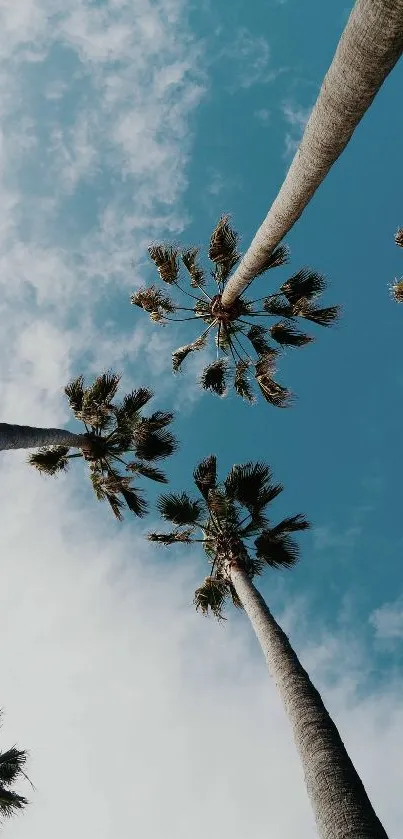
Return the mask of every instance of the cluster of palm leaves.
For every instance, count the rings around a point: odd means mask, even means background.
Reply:
[[[153,464],[171,455],[178,448],[175,438],[167,429],[173,418],[173,413],[157,411],[146,417],[142,416],[142,410],[153,397],[153,392],[145,388],[140,388],[125,395],[120,403],[115,401],[121,377],[118,373],[106,372],[96,377],[91,386],[85,387],[83,375],[66,385],[65,392],[74,416],[84,425],[85,434],[81,452],[70,452],[69,448],[62,446],[45,447],[30,455],[29,463],[45,475],[53,475],[67,471],[71,459],[84,458],[88,464],[90,477],[95,494],[98,499],[109,503],[116,518],[122,520],[122,510],[125,506],[137,516],[143,516],[147,511],[147,504],[143,494],[133,482],[139,476],[163,483],[167,482],[165,474]]]
[[[141,288],[131,296],[131,302],[149,313],[151,320],[163,324],[172,321],[201,321],[207,325],[194,341],[179,348],[172,355],[173,372],[178,372],[186,356],[206,346],[209,334],[214,334],[216,349],[216,359],[205,367],[199,381],[203,389],[222,396],[231,382],[237,394],[249,402],[256,400],[251,382],[254,378],[265,399],[274,406],[283,407],[290,403],[291,392],[273,378],[280,347],[302,347],[314,339],[294,325],[301,320],[328,327],[338,318],[339,306],[319,307],[316,301],[327,285],[323,276],[307,269],[302,269],[284,282],[275,293],[257,300],[249,300],[243,294],[229,307],[223,307],[221,300],[226,280],[239,259],[237,234],[229,224],[228,216],[222,216],[212,234],[207,255],[214,265],[211,276],[216,286],[215,292],[207,285],[205,271],[198,265],[198,248],[182,251],[172,246],[154,245],[149,248],[149,255],[156,265],[161,281],[181,291],[187,299],[187,305],[180,305],[155,285]],[[261,273],[285,264],[288,258],[288,249],[281,244],[267,258]],[[180,281],[180,264],[186,269],[191,290],[184,288]],[[268,318],[281,318],[268,328],[261,321]]]
[[[229,596],[236,607],[242,607],[230,577],[231,562],[241,566],[251,580],[267,566],[274,568],[291,568],[298,561],[299,549],[291,534],[309,528],[309,522],[300,514],[286,518],[272,527],[267,516],[267,507],[283,490],[282,485],[273,483],[271,470],[265,463],[259,462],[234,465],[223,482],[217,482],[217,470],[216,457],[212,454],[197,466],[193,474],[195,484],[201,497],[192,499],[187,493],[162,495],[157,504],[162,518],[174,525],[174,529],[167,532],[155,532],[147,534],[149,540],[166,546],[178,543],[187,544],[200,541],[211,565],[210,574],[196,591],[194,603],[205,615],[210,611],[219,619],[223,619],[223,606]]]
[[[396,302],[403,303],[403,276],[400,280],[396,280],[391,286],[391,293]],[[403,248],[403,228],[399,228],[396,233],[394,238],[396,245]]]
[[[15,792],[12,788],[15,783],[21,776],[25,776],[24,769],[27,758],[27,752],[13,747],[5,752],[0,751],[0,817],[7,818],[25,807],[28,803],[26,798]]]

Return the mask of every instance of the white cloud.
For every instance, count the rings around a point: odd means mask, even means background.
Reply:
[[[88,838],[109,839],[112,830],[124,839],[138,832],[146,839],[164,834],[168,839],[189,836],[204,838],[207,827],[224,838],[241,839],[247,832],[262,839],[268,834],[283,839],[297,832],[301,839],[314,839],[316,834],[288,724],[245,618],[234,616],[222,627],[193,613],[191,596],[204,571],[195,557],[152,552],[135,526],[115,526],[103,515],[101,505],[84,503],[79,470],[58,481],[46,481],[28,470],[17,453],[3,459],[0,492],[3,520],[0,539],[4,584],[0,593],[0,628],[4,643],[2,668],[3,744],[15,742],[30,748],[29,774],[38,790],[25,789],[32,802],[27,812],[6,825],[8,837],[69,837],[78,824]],[[401,683],[362,696],[363,653],[351,656],[350,639],[308,641],[299,633],[300,656],[314,673],[387,830],[397,835],[402,816],[400,790],[403,778],[400,756],[402,745]]]
[[[334,549],[351,549],[355,546],[361,535],[362,531],[362,526],[354,524],[339,531],[337,531],[329,525],[318,526],[314,528],[313,532],[314,548],[320,552],[329,548]]]
[[[284,157],[287,158],[294,154],[298,147],[305,127],[310,115],[312,108],[305,108],[292,101],[288,100],[283,102],[282,107],[282,111],[284,119],[291,127],[291,131],[288,131],[285,136],[285,144]]]
[[[143,0],[112,0],[96,6],[89,0],[75,0],[66,7],[57,0],[25,0],[17,9],[0,1],[0,77],[2,83],[0,165],[2,204],[0,211],[0,284],[2,289],[1,324],[8,346],[2,362],[9,378],[15,374],[14,395],[24,380],[13,359],[20,357],[21,331],[45,317],[59,336],[58,347],[64,347],[66,361],[48,381],[49,387],[62,388],[69,369],[87,353],[109,366],[113,360],[129,361],[138,344],[136,332],[141,314],[129,309],[129,292],[145,262],[147,246],[152,239],[175,235],[184,228],[188,216],[180,200],[187,184],[186,171],[192,137],[189,122],[202,95],[199,48],[187,26],[185,10],[180,0],[156,4]],[[102,327],[105,340],[99,348],[100,308],[112,297],[131,313],[133,328],[126,334],[115,325]],[[151,336],[145,365],[150,364],[154,378],[167,368],[169,354],[161,355],[161,335]],[[37,347],[44,350],[45,335],[38,329]],[[31,418],[41,402],[32,393]],[[26,396],[18,402],[19,411],[29,409]],[[14,397],[2,406],[8,412]],[[38,357],[30,363],[33,371]]]
[[[265,124],[269,123],[271,119],[271,115],[270,111],[266,108],[262,108],[255,111],[254,116],[259,120]]]
[[[232,74],[231,92],[241,88],[247,89],[256,84],[266,84],[273,81],[286,68],[271,69],[271,50],[267,39],[263,36],[254,34],[244,27],[239,27],[231,38],[231,46],[226,46],[217,54],[218,59],[225,59],[227,64],[232,60],[235,64]],[[220,28],[215,34],[221,35]]]
[[[394,640],[403,639],[403,598],[399,597],[396,601],[384,604],[373,612],[370,617],[370,622],[374,628],[376,638],[382,640]]]
[[[29,197],[34,207],[17,206],[15,224],[19,227],[44,198],[56,200],[56,205],[41,207],[41,241],[49,249],[50,227],[67,212],[63,193],[69,194],[98,175],[108,187],[107,204],[100,200],[98,184],[92,190],[99,216],[99,227],[68,220],[70,253],[68,263],[73,266],[79,253],[88,269],[94,243],[101,244],[102,223],[108,208],[122,219],[132,216],[147,237],[157,229],[181,229],[183,221],[178,218],[177,204],[186,185],[186,167],[190,146],[189,118],[203,95],[198,46],[192,39],[184,21],[181,0],[159,6],[145,0],[112,2],[96,6],[86,0],[76,0],[67,8],[56,0],[31,0],[16,14],[8,2],[0,7],[7,50],[2,50],[1,77],[5,94],[2,105],[9,192],[17,188],[17,168],[10,165],[17,155],[19,168],[31,165]],[[20,47],[31,42],[41,46],[38,86]],[[126,248],[129,241],[133,257],[137,246],[132,227],[127,232]],[[102,242],[104,248],[122,245],[122,231],[117,241]],[[60,110],[60,97],[65,100],[69,93],[69,105]],[[32,160],[33,146],[39,143],[41,151]],[[60,64],[51,56],[60,49]],[[82,251],[83,242],[88,245],[86,253]]]

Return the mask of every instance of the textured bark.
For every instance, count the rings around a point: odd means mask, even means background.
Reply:
[[[269,671],[276,683],[293,729],[294,737],[303,767],[307,789],[315,816],[320,839],[387,839],[387,834],[374,811],[361,781],[349,757],[335,725],[329,715],[320,696],[291,646],[287,637],[275,620],[265,602],[245,572],[232,564],[228,569],[228,573],[252,625],[266,658]]]
[[[88,445],[88,438],[84,435],[74,434],[66,430],[51,428],[40,428],[3,423],[0,423],[0,450],[39,448],[45,446],[55,446],[80,447]]]
[[[259,273],[268,255],[279,243],[289,231],[297,220],[334,163],[347,145],[355,129],[403,51],[403,0],[357,0],[341,38],[331,65],[323,83],[300,144],[280,191],[242,260],[224,290],[222,301],[224,305],[230,305],[252,279]]]

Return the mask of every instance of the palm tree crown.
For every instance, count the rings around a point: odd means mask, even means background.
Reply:
[[[26,798],[15,792],[12,788],[15,783],[24,772],[23,769],[27,759],[27,753],[14,747],[4,752],[0,752],[0,817],[4,818],[9,817],[19,810],[23,809],[28,803]]]
[[[396,281],[390,286],[391,294],[395,301],[401,303],[403,302],[403,277]],[[394,238],[395,242],[398,246],[403,248],[403,228],[398,228]]]
[[[250,579],[261,574],[265,566],[276,568],[291,568],[299,559],[299,547],[291,535],[298,531],[305,530],[310,526],[307,520],[300,514],[284,519],[272,527],[267,516],[267,507],[283,490],[282,485],[273,483],[270,467],[260,462],[234,465],[222,483],[217,483],[216,457],[211,455],[197,466],[193,474],[195,483],[201,497],[196,499],[189,497],[186,493],[162,495],[159,500],[158,508],[163,518],[175,525],[174,529],[165,533],[148,533],[148,539],[166,546],[171,544],[201,542],[211,565],[210,574],[195,594],[194,605],[206,615],[210,610],[219,619],[223,618],[222,612],[225,601],[230,598],[235,606],[242,607],[228,572],[228,564],[235,560],[247,573]],[[202,539],[197,538],[197,531],[201,531]]]
[[[152,464],[172,454],[177,448],[176,440],[167,429],[173,418],[173,414],[157,411],[146,417],[142,417],[142,410],[154,395],[149,389],[139,388],[124,396],[121,402],[113,401],[117,393],[121,376],[115,373],[106,372],[96,377],[91,386],[85,387],[83,375],[66,385],[65,392],[74,416],[84,424],[86,434],[81,453],[71,453],[69,448],[62,446],[53,446],[40,449],[29,457],[29,462],[43,474],[52,475],[67,471],[71,458],[84,457],[89,466],[91,482],[97,499],[108,501],[116,518],[121,519],[124,505],[137,516],[143,516],[147,511],[147,503],[138,488],[132,484],[133,477],[140,476],[167,484],[165,474]]]
[[[212,234],[208,254],[215,267],[211,274],[217,290],[206,290],[205,274],[197,263],[198,248],[180,252],[173,246],[154,245],[149,248],[149,253],[157,268],[162,281],[180,290],[188,299],[182,307],[155,286],[141,288],[131,296],[131,302],[149,313],[151,320],[163,324],[173,320],[201,320],[208,326],[193,342],[177,349],[172,355],[173,371],[178,372],[184,359],[191,353],[205,347],[209,334],[215,333],[216,360],[204,369],[200,382],[203,389],[223,396],[230,378],[237,394],[251,403],[255,399],[249,374],[251,370],[263,396],[270,403],[281,408],[289,404],[291,395],[289,390],[276,382],[273,377],[279,349],[269,342],[270,337],[279,346],[301,347],[314,339],[294,327],[299,317],[326,327],[332,324],[338,316],[338,306],[318,308],[316,300],[327,284],[322,276],[305,268],[283,283],[277,292],[259,300],[247,300],[244,296],[240,297],[229,307],[223,306],[221,300],[225,282],[240,257],[237,247],[238,236],[229,224],[227,216],[222,216]],[[279,246],[267,259],[260,273],[284,264],[289,253],[285,246]],[[187,272],[193,294],[184,289],[179,281],[180,260]],[[268,328],[259,321],[269,317],[282,318]],[[243,342],[246,338],[247,350]]]

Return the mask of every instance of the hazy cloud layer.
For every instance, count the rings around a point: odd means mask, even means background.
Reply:
[[[381,640],[391,641],[403,639],[403,598],[401,597],[394,602],[384,604],[379,608],[374,611],[370,617],[370,622],[374,628],[376,637]]]
[[[0,494],[3,517],[0,547],[6,584],[0,591],[0,626],[4,644],[2,704],[6,711],[1,742],[18,742],[31,749],[29,771],[38,791],[26,789],[33,803],[25,815],[7,824],[7,836],[48,839],[56,833],[63,839],[79,828],[88,838],[109,839],[112,830],[124,839],[138,832],[145,837],[203,837],[212,824],[219,836],[238,839],[245,835],[287,837],[296,832],[304,839],[313,839],[315,832],[287,722],[256,645],[242,616],[221,627],[196,615],[191,605],[193,591],[204,571],[196,558],[151,552],[136,526],[110,527],[100,505],[87,506],[78,473],[50,483],[29,472],[18,454],[3,457]],[[402,683],[362,695],[368,662],[362,648],[351,645],[351,639],[320,638],[307,642],[304,603],[289,606],[283,622],[298,642],[302,658],[319,683],[387,829],[397,836],[402,816],[400,790],[403,778],[399,756],[403,746]]]

